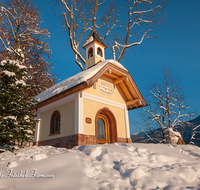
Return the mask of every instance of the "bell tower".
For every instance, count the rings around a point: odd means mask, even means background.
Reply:
[[[83,46],[84,49],[86,49],[86,60],[85,69],[87,69],[95,65],[104,60],[105,60],[105,53],[104,49],[108,47],[104,44],[96,33],[97,32],[93,32],[92,36],[91,36]]]

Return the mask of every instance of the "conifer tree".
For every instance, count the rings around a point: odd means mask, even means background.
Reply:
[[[31,129],[34,124],[34,120],[33,113],[31,109],[34,105],[34,100],[30,98],[26,92],[30,89],[31,85],[28,85],[31,78],[28,72],[29,68],[24,65],[25,60],[21,50],[19,49],[11,53],[12,56],[1,61],[0,64],[0,124],[0,147],[5,149],[12,150],[14,146],[23,147],[25,141],[27,141],[31,139],[33,135]]]

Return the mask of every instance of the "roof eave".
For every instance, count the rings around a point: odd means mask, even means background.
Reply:
[[[111,64],[113,63],[108,62],[108,64],[107,64],[95,75],[91,78],[87,80],[88,86],[92,86],[97,79],[104,75],[104,73],[108,70],[114,68],[112,69],[117,69],[120,73],[127,77],[131,78],[131,85],[133,85],[135,90],[136,90],[136,92],[138,96],[138,102],[137,102],[133,104],[127,105],[128,110],[130,110],[138,108],[145,107],[147,104],[145,100],[139,90],[137,86],[133,80],[129,72],[118,67],[118,66]]]
[[[43,101],[38,103],[34,108],[35,109],[37,109],[46,105],[57,100],[69,95],[76,92],[84,89],[88,87],[87,81],[85,81],[72,87],[64,91],[49,98],[44,100]]]
[[[88,49],[86,48],[95,42],[101,46],[103,46],[104,50],[105,49],[108,47],[106,45],[98,42],[99,41],[94,40],[84,46],[83,47],[84,49]]]

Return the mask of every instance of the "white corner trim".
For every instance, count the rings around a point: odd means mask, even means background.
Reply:
[[[91,100],[97,102],[105,104],[116,107],[124,109],[126,109],[126,104],[119,103],[111,100],[109,100],[105,98],[100,97],[90,94],[83,92],[83,98]]]
[[[35,134],[34,142],[39,141],[40,125],[41,125],[40,118],[40,116],[41,112],[37,110],[37,118],[38,122],[36,123]]]
[[[75,115],[74,128],[74,134],[78,134],[78,93],[75,97]]]
[[[126,137],[129,138],[130,138],[130,131],[129,120],[127,107],[124,109],[125,113],[125,118],[126,132]]]
[[[74,134],[83,134],[83,94],[82,96],[83,92],[82,93],[81,91],[77,93],[75,97],[75,121]]]
[[[79,113],[78,116],[79,114],[78,123],[79,123],[78,134],[83,134],[83,101],[82,92],[79,92],[79,97],[78,95],[79,100],[78,98],[79,104],[78,108],[79,106]]]

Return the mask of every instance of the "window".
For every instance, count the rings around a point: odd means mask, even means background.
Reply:
[[[100,117],[97,121],[97,129],[98,139],[106,139],[106,136],[105,131],[106,133],[105,128],[105,123],[103,119],[101,118]]]
[[[103,114],[98,114],[96,124],[96,129],[97,143],[99,144],[110,143],[109,134],[109,123],[107,117]]]
[[[90,48],[88,52],[88,58],[93,57],[93,48]]]
[[[54,111],[51,117],[51,123],[50,130],[50,134],[59,134],[60,132],[60,122],[61,118],[60,113],[57,109],[56,111]]]
[[[97,50],[97,55],[98,55],[102,57],[104,56],[102,56],[102,52],[101,48],[98,47]]]

